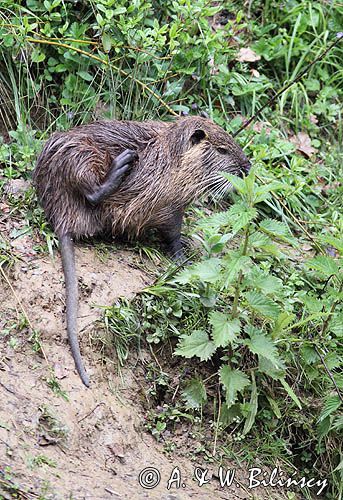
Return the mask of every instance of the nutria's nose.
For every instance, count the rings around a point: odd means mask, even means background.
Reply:
[[[240,176],[243,177],[243,174],[248,175],[248,174],[250,170],[252,165],[248,159],[245,159],[240,166]]]

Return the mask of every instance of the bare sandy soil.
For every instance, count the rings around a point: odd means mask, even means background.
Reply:
[[[143,397],[140,379],[144,374],[132,364],[124,369],[121,377],[117,375],[116,360],[110,365],[103,364],[103,357],[90,341],[95,323],[101,315],[101,306],[110,305],[120,296],[131,297],[151,282],[151,277],[136,266],[134,251],[114,251],[105,262],[100,260],[95,250],[87,245],[79,245],[76,252],[80,290],[80,341],[85,364],[92,381],[91,389],[84,388],[76,373],[67,343],[64,322],[64,288],[59,254],[53,258],[36,253],[30,235],[12,239],[13,250],[19,258],[13,269],[0,277],[0,498],[81,499],[148,499],[171,500],[194,498],[207,499],[271,499],[287,497],[271,488],[248,490],[248,467],[237,468],[237,464],[225,464],[226,468],[237,469],[233,485],[222,488],[216,476],[218,468],[197,458],[191,460],[187,455],[189,445],[187,433],[179,432],[174,441],[176,449],[168,455],[163,446],[144,430],[145,411],[141,402]],[[153,489],[144,488],[139,481],[140,472],[149,466],[159,470],[160,481]],[[46,360],[41,352],[34,350],[34,339],[30,339],[31,330],[23,322],[24,310],[33,329],[38,331]],[[212,479],[201,488],[193,476],[197,466],[209,469],[207,479]],[[55,377],[68,399],[53,391],[49,366],[54,367]],[[151,476],[142,476],[141,482],[148,486],[154,484],[156,473],[153,469]],[[174,471],[174,480],[168,490],[168,481]],[[8,218],[2,228],[7,230]]]

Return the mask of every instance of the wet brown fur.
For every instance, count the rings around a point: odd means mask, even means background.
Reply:
[[[34,179],[40,201],[57,234],[69,233],[76,238],[90,236],[110,230],[114,234],[125,233],[136,238],[144,228],[158,228],[169,222],[176,210],[182,209],[205,191],[226,183],[218,172],[225,171],[239,175],[250,164],[244,154],[225,131],[208,119],[197,117],[186,117],[171,123],[161,122],[105,121],[75,128],[67,132],[54,134],[47,142],[37,162]],[[113,159],[127,148],[137,151],[138,157],[124,181],[117,191],[97,207],[91,207],[80,191],[80,187],[91,190],[103,181]],[[192,135],[198,130],[203,130],[207,136],[196,145],[191,142]],[[217,147],[226,149],[228,154],[218,153]]]

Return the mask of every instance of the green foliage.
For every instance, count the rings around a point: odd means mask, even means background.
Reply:
[[[175,350],[175,354],[183,356],[186,358],[190,358],[194,356],[198,356],[201,361],[205,361],[209,359],[214,353],[216,349],[215,345],[210,340],[206,332],[197,330],[193,332],[189,335],[180,336],[181,340],[178,346]]]
[[[225,390],[226,396],[226,403],[229,409],[233,405],[237,398],[237,394],[238,392],[242,393],[245,387],[249,386],[250,382],[248,377],[241,371],[237,369],[233,370],[227,365],[223,365],[220,370],[220,380]]]
[[[194,408],[192,409],[200,408],[202,404],[206,403],[207,399],[206,387],[201,379],[192,378],[189,382],[185,387],[183,391],[182,396],[185,401],[187,408]]]
[[[256,181],[256,171],[252,170],[246,179],[232,179],[239,187],[240,195],[228,211],[202,219],[198,225],[202,232],[200,237],[205,251],[202,260],[187,266],[183,270],[146,290],[134,303],[135,327],[141,334],[160,342],[177,337],[178,341],[173,355],[200,360],[200,364],[211,360],[217,367],[217,385],[226,404],[220,412],[220,422],[227,427],[241,425],[240,440],[254,432],[272,432],[264,415],[269,412],[281,423],[305,408],[312,413],[311,432],[304,421],[304,437],[307,432],[312,433],[313,446],[303,445],[312,461],[317,453],[324,458],[325,449],[320,447],[318,439],[333,438],[338,435],[340,401],[337,395],[326,402],[320,414],[318,405],[312,406],[310,395],[312,391],[322,394],[334,390],[333,380],[342,388],[342,382],[338,374],[342,353],[339,344],[343,332],[342,325],[343,313],[341,301],[343,283],[339,259],[326,255],[295,260],[293,254],[303,243],[302,238],[296,238],[286,224],[270,218],[260,220],[260,213],[254,205],[260,186]],[[199,377],[197,363],[188,380],[184,380],[182,396],[187,409],[200,409],[209,404],[211,389],[203,378]],[[237,231],[231,231],[237,220],[230,215],[240,211],[253,213]],[[293,378],[294,370],[303,372],[302,379],[294,384]],[[215,234],[217,242],[230,233],[231,237],[222,239],[221,252],[213,244]],[[285,441],[294,439],[285,432]],[[282,244],[283,252],[275,252]],[[322,286],[329,278],[330,286]]]

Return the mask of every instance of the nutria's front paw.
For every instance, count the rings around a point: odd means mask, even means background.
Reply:
[[[127,165],[137,158],[137,152],[133,150],[127,149],[126,149],[114,160],[113,165],[116,169],[120,169],[126,165]]]

